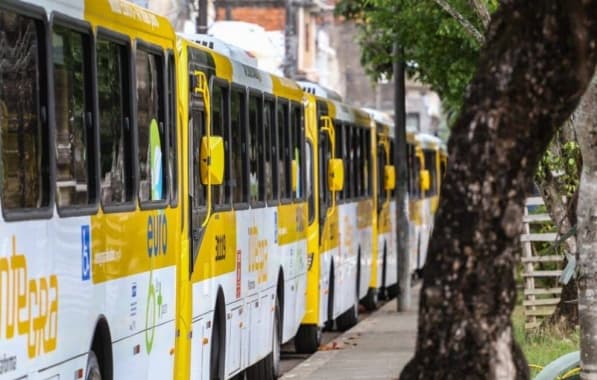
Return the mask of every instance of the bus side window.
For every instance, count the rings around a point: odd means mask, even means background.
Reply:
[[[189,124],[190,128],[190,139],[192,146],[191,156],[192,164],[192,169],[189,175],[192,182],[192,209],[199,209],[205,206],[207,195],[207,190],[201,181],[201,176],[199,175],[201,168],[201,159],[200,155],[201,147],[201,137],[206,135],[205,124],[205,112],[199,107],[193,106],[191,109]]]
[[[56,175],[57,203],[59,208],[74,206],[84,206],[96,203],[98,198],[96,188],[96,159],[92,93],[91,78],[91,38],[89,34],[76,31],[60,25],[54,25],[52,35],[56,134]]]
[[[354,179],[356,189],[355,194],[356,197],[364,197],[362,182],[362,165],[363,161],[362,152],[362,143],[361,145],[362,137],[362,133],[364,130],[359,127],[355,129],[353,135],[353,148],[355,151],[355,163],[354,167],[355,181]]]
[[[278,163],[279,183],[280,199],[284,199],[287,200],[291,198],[291,165],[290,161],[291,139],[289,116],[289,105],[287,100],[282,98],[278,98],[277,104],[278,148]]]
[[[271,99],[266,99],[264,103],[264,129],[265,153],[265,165],[264,169],[266,198],[268,202],[277,202],[278,198],[278,182],[277,177],[278,173],[277,164],[276,134],[275,121],[275,102]]]
[[[304,153],[303,149],[304,145],[304,133],[303,118],[302,114],[303,110],[301,106],[296,103],[292,103],[291,112],[292,143],[292,152],[291,161],[294,160],[297,165],[297,187],[293,198],[298,199],[302,199],[304,195],[304,159]]]
[[[268,145],[264,145],[264,123],[262,123],[263,111],[263,102],[260,94],[252,94],[249,98],[249,179],[250,200],[252,204],[265,201],[265,183],[266,179],[264,175],[265,148]]]
[[[314,187],[315,185],[313,181],[315,168],[314,167],[314,155],[312,142],[310,140],[306,140],[305,145],[305,165],[306,163],[305,184],[306,193],[308,204],[308,218],[309,224],[313,224],[315,213],[315,208]]]
[[[369,186],[367,182],[369,180],[368,175],[367,166],[371,160],[371,149],[368,145],[367,138],[370,134],[370,130],[365,129],[362,131],[361,142],[361,149],[363,156],[363,163],[360,169],[361,171],[361,178],[363,190],[363,196],[369,196],[372,194],[369,190]]]
[[[212,202],[214,206],[227,207],[230,205],[232,187],[231,166],[231,162],[230,130],[228,122],[229,118],[228,105],[229,107],[229,94],[228,87],[223,84],[213,82],[211,95],[212,115],[211,123],[212,125],[211,136],[222,136],[224,143],[225,166],[224,169],[224,182],[220,185],[212,185]]]
[[[166,177],[167,169],[167,151],[165,121],[164,68],[164,60],[163,56],[151,53],[141,48],[137,48],[135,60],[136,70],[136,86],[138,145],[139,183],[139,199],[141,203],[159,201],[167,199],[168,186]]]
[[[132,201],[134,196],[133,152],[130,95],[130,47],[125,43],[115,42],[99,36],[96,45],[98,102],[99,106],[100,136],[100,166],[101,198],[103,206],[109,206],[121,204]]]
[[[169,132],[169,149],[168,164],[169,174],[170,194],[170,204],[172,207],[176,207],[178,203],[178,153],[177,149],[178,145],[177,138],[177,119],[176,96],[176,83],[174,55],[170,52],[167,57],[167,68],[168,72],[167,79],[167,121],[169,125],[167,129]]]
[[[353,189],[354,179],[352,178],[353,174],[353,158],[354,160],[353,152],[351,144],[352,136],[353,125],[347,123],[344,128],[343,139],[343,147],[345,161],[344,165],[345,169],[345,173],[347,173],[344,183],[344,199],[352,199],[354,194]]]
[[[437,195],[438,191],[437,186],[437,181],[436,158],[436,152],[433,150],[424,150],[425,162],[426,168],[430,174],[430,186],[428,191],[426,192],[426,196],[433,196]]]
[[[2,205],[4,210],[11,211],[15,209],[39,209],[48,207],[51,199],[49,167],[49,136],[47,96],[47,68],[45,64],[46,56],[44,25],[41,21],[6,10],[0,10],[0,29],[3,43],[2,50],[2,63],[0,67],[0,144],[1,148],[0,175],[2,190]]]
[[[232,201],[236,204],[247,202],[246,194],[247,172],[245,167],[246,157],[246,147],[247,143],[246,134],[246,98],[244,89],[233,88],[231,95],[231,100],[230,105],[231,109],[230,126],[231,130],[230,137],[230,180],[230,190],[232,193]]]
[[[378,205],[381,206],[385,201],[387,197],[387,192],[384,187],[384,168],[387,163],[386,160],[386,153],[384,147],[381,143],[381,135],[378,134],[377,157],[377,189],[379,196]]]

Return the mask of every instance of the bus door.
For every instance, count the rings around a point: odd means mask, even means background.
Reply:
[[[317,105],[317,115],[319,135],[318,154],[318,162],[319,166],[318,170],[319,186],[319,218],[320,240],[322,237],[323,226],[324,227],[329,206],[331,202],[331,194],[327,185],[327,173],[329,160],[332,158],[331,141],[328,133],[324,132],[322,129],[324,126],[324,117],[327,117],[327,107],[324,103],[318,102]]]
[[[191,254],[191,272],[198,254],[200,243],[212,211],[212,191],[211,186],[221,184],[223,180],[224,156],[223,140],[221,136],[212,136],[211,131],[211,117],[209,84],[206,74],[199,70],[191,70],[190,83],[189,110],[190,108],[189,133],[190,170],[189,177],[190,211]]]
[[[319,159],[320,171],[319,180],[320,200],[320,233],[324,227],[327,216],[334,211],[336,204],[336,193],[342,191],[343,187],[344,177],[343,162],[341,158],[336,158],[337,150],[335,142],[335,129],[331,118],[325,114],[319,117],[320,129]]]

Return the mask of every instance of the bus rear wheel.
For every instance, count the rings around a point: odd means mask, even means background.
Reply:
[[[338,330],[343,332],[351,328],[357,324],[358,320],[358,303],[355,303],[347,310],[339,316],[336,320],[336,325]]]
[[[89,351],[88,356],[88,358],[86,370],[86,380],[101,380],[102,378],[100,369],[97,357],[94,352],[95,351]]]
[[[308,324],[310,325],[301,325],[294,339],[295,347],[297,353],[311,354],[315,352],[319,347],[321,343],[322,329],[317,325]]]
[[[368,290],[367,294],[363,299],[361,302],[364,307],[369,311],[372,311],[377,309],[378,296],[378,291],[374,288],[368,288]]]

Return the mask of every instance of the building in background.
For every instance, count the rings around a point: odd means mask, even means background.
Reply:
[[[394,102],[394,82],[385,80],[373,83],[360,63],[360,48],[357,42],[357,29],[354,23],[334,18],[332,0],[207,0],[207,15],[208,33],[227,43],[240,47],[256,58],[259,68],[298,80],[306,80],[318,83],[339,93],[345,101],[359,106],[378,109],[393,116]],[[445,119],[442,113],[440,97],[424,85],[412,80],[406,80],[406,123],[420,131],[443,137],[447,136]],[[196,31],[199,0],[133,0],[138,4],[168,17],[179,32],[192,33]]]

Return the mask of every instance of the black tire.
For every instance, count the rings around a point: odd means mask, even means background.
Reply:
[[[277,298],[276,300],[274,323],[272,333],[272,352],[258,362],[247,369],[246,374],[247,380],[274,380],[279,377],[281,372],[280,365],[281,337],[280,330],[280,309]]]
[[[85,380],[101,380],[102,378],[101,372],[97,358],[97,357],[92,349],[88,354],[88,359],[86,369],[86,375]]]
[[[222,351],[222,345],[225,340],[222,335],[222,331],[220,331],[220,322],[218,317],[218,313],[215,313],[214,316],[211,340],[210,353],[210,380],[224,380],[224,367]]]
[[[282,330],[280,306],[279,303],[278,298],[276,298],[275,310],[273,330],[272,345],[272,355],[271,365],[272,379],[277,379],[281,374],[281,365],[280,360],[282,340]]]
[[[398,293],[398,284],[394,284],[386,288],[387,297],[388,299],[392,299],[396,297]]]
[[[368,288],[368,290],[367,294],[360,303],[369,311],[372,311],[377,309],[378,295],[377,289],[373,288]]]
[[[310,324],[308,325],[301,325],[294,339],[295,349],[297,353],[311,354],[317,351],[321,343],[322,330],[319,326]]]
[[[333,311],[334,305],[334,284],[335,280],[334,271],[334,264],[332,263],[330,271],[329,289],[328,296],[328,307],[327,311],[328,319],[324,324],[324,330],[329,331],[333,330],[334,322],[334,309]]]
[[[346,331],[356,325],[358,321],[358,304],[355,302],[350,308],[339,316],[336,320],[336,325],[338,330],[342,332]]]
[[[384,245],[383,255],[382,274],[382,283],[381,287],[378,292],[378,300],[386,300],[388,297],[386,286],[387,278],[387,246],[385,242]]]

